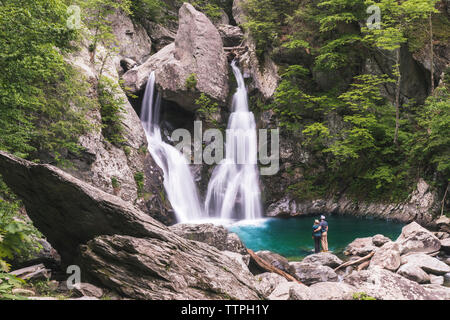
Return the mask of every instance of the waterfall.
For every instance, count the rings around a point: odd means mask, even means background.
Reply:
[[[226,157],[222,163],[217,166],[212,175],[208,188],[205,204],[205,209],[207,216],[225,219],[254,220],[262,217],[262,212],[260,196],[259,175],[257,164],[257,139],[255,119],[253,113],[249,112],[247,92],[242,74],[236,64],[235,60],[231,65],[238,84],[237,91],[233,97],[232,113],[229,120],[227,131],[226,148]]]
[[[164,186],[170,202],[175,212],[178,222],[185,223],[193,220],[197,220],[203,218],[203,211],[199,199],[196,186],[186,158],[177,149],[163,141],[159,124],[160,117],[161,97],[159,93],[154,98],[155,88],[155,74],[153,71],[149,77],[142,104],[141,121],[148,140],[148,148],[150,153],[158,166],[162,169],[164,178]]]
[[[222,220],[254,220],[262,217],[257,159],[257,140],[255,119],[253,113],[249,112],[247,93],[243,77],[234,60],[231,67],[238,82],[238,88],[233,98],[232,112],[228,125],[226,143],[226,157],[214,170],[208,188],[205,204],[202,211],[196,186],[188,165],[187,160],[177,149],[163,141],[159,124],[160,116],[161,97],[159,93],[154,98],[155,88],[155,72],[150,73],[143,101],[141,116],[141,121],[147,136],[150,152],[158,166],[162,169],[164,176],[164,186],[171,204],[176,214],[178,222],[183,223],[197,221],[207,218],[216,218]]]

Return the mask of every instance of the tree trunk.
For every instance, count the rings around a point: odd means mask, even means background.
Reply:
[[[394,139],[394,144],[398,144],[398,137],[399,129],[400,123],[399,125],[400,112],[399,107],[400,109],[400,87],[401,83],[400,64],[400,48],[401,50],[400,46],[397,50],[396,57],[396,63],[395,68],[397,77],[396,90],[395,104],[396,112],[396,121]]]
[[[275,273],[280,275],[287,279],[288,281],[295,282],[302,284],[301,282],[296,279],[292,276],[281,270],[271,265],[271,264],[257,256],[252,250],[248,249],[247,250],[248,252],[256,264],[264,270],[268,272]]]

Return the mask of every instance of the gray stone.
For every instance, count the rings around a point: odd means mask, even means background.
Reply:
[[[130,299],[260,299],[262,296],[257,288],[254,277],[250,272],[243,270],[242,265],[222,253],[215,248],[200,242],[187,240],[178,236],[163,225],[118,197],[106,193],[84,182],[53,166],[35,164],[0,151],[0,171],[6,184],[21,198],[29,216],[35,225],[46,237],[51,244],[61,255],[63,264],[68,265],[75,264],[80,266],[82,275],[105,288],[110,289]]]
[[[281,284],[282,283],[288,283],[287,279],[275,273],[265,273],[255,276],[255,277],[258,284],[257,286],[259,290],[260,290],[264,297],[266,297],[270,296],[277,286]]]
[[[82,296],[101,298],[103,295],[103,290],[91,284],[87,283],[80,283],[74,287],[73,291],[78,295],[84,297]]]
[[[338,277],[332,268],[316,264],[300,262],[290,262],[290,274],[303,283],[308,286],[319,282],[334,282],[338,281]]]
[[[432,297],[429,299],[438,300],[450,300],[450,287],[446,287],[441,285],[433,284],[427,284],[423,286],[430,295]]]
[[[370,270],[366,270],[355,272],[344,278],[344,282],[356,288],[357,292],[363,292],[379,300],[422,300],[439,299],[439,297],[433,294],[421,285],[402,276],[387,270],[378,267]]]
[[[312,300],[353,300],[353,293],[357,292],[354,287],[342,282],[323,282],[321,283],[316,283],[309,287],[311,292],[311,296]]]
[[[284,282],[279,284],[268,298],[268,300],[310,300],[310,295],[309,289],[307,286],[300,284],[296,282]]]
[[[236,234],[230,233],[222,226],[218,226],[211,224],[178,224],[168,228],[179,236],[189,240],[192,240],[206,243],[216,248],[221,251],[227,251],[236,252],[244,255],[248,254],[245,246]]]
[[[441,217],[434,222],[434,223],[436,226],[440,231],[450,233],[450,218],[446,216],[441,216]]]
[[[380,235],[375,235],[372,239],[373,244],[378,247],[381,247],[385,244],[389,242],[391,242],[391,240],[383,235],[379,234]]]
[[[235,47],[240,45],[243,40],[244,35],[240,27],[228,25],[226,24],[221,24],[217,26],[219,32],[222,38],[224,46],[227,47]]]
[[[446,273],[445,275],[444,273],[444,278],[445,282],[450,282],[450,273]]]
[[[31,290],[20,288],[14,288],[12,289],[12,293],[13,295],[24,296],[35,296],[35,292]]]
[[[51,275],[51,270],[47,269],[46,268],[44,264],[40,264],[32,266],[12,271],[11,274],[15,275],[15,276],[24,280],[46,280],[50,279]]]
[[[238,253],[229,251],[222,251],[222,253],[231,259],[237,262],[242,268],[242,270],[246,270],[246,271],[250,272],[248,267],[249,261],[249,254],[248,256],[244,256]]]
[[[430,273],[437,275],[443,275],[446,273],[450,272],[450,266],[439,260],[426,254],[422,253],[418,253],[416,254],[412,254],[401,257],[402,264],[408,263],[413,264],[423,269],[425,272]]]
[[[347,246],[344,253],[347,255],[365,256],[376,250],[378,248],[373,244],[372,239],[372,237],[369,237],[365,238],[358,238],[356,239]]]
[[[194,9],[192,5],[185,2],[179,11],[179,28],[174,43],[166,46],[140,66],[125,73],[123,77],[126,86],[134,93],[144,89],[151,71],[155,71],[157,85],[164,98],[171,101],[188,110],[192,111],[196,109],[195,100],[203,93],[224,106],[229,93],[228,74],[228,62],[223,47],[222,39],[216,28],[204,14]],[[195,75],[196,81],[196,87],[191,89],[186,86],[186,81],[191,75]]]
[[[370,262],[369,268],[380,267],[394,272],[401,266],[400,248],[398,244],[393,242],[386,242],[382,247],[377,249],[375,253]]]
[[[440,276],[430,275],[430,283],[436,285],[443,285],[444,283],[444,276]]]
[[[320,265],[327,266],[332,268],[336,268],[337,267],[343,263],[343,261],[336,256],[328,252],[321,252],[321,253],[310,255],[306,257],[302,260],[302,262],[307,263],[315,263]]]
[[[430,276],[424,271],[419,267],[416,265],[411,263],[407,263],[407,264],[402,265],[397,271],[398,274],[408,279],[416,282],[422,284],[431,282],[430,281]]]
[[[413,222],[402,229],[402,233],[396,241],[400,245],[401,249],[401,255],[408,253],[419,253],[421,252],[426,253],[430,253],[435,252],[440,250],[441,246],[439,239],[435,237],[432,233],[421,226],[417,222]]]
[[[129,58],[140,63],[141,63],[150,55],[152,43],[144,28],[139,24],[135,24],[127,14],[120,10],[119,10],[107,18],[111,23],[111,27],[117,41],[119,49],[119,55],[123,58]]]
[[[280,255],[269,251],[259,251],[255,253],[257,256],[273,266],[283,271],[288,272],[289,272],[290,268],[289,262],[287,259]]]

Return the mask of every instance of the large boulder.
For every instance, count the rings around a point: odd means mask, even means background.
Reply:
[[[155,70],[156,76],[156,84],[165,99],[172,101],[190,111],[196,110],[195,100],[203,93],[224,106],[229,93],[228,74],[228,62],[223,47],[223,43],[219,32],[209,19],[202,13],[189,4],[185,2],[179,11],[179,28],[174,43],[167,46],[151,57],[143,64],[127,72],[123,76],[125,86],[129,88],[131,92],[136,93],[144,89],[150,73]],[[194,77],[193,87],[187,86],[187,79]]]
[[[118,44],[118,53],[122,59],[131,59],[139,63],[144,62],[151,52],[152,45],[151,40],[143,26],[133,23],[129,15],[120,10],[119,10],[107,18],[111,24],[111,28]]]
[[[227,251],[236,252],[244,255],[248,254],[245,246],[237,235],[230,233],[222,226],[218,226],[211,224],[201,224],[197,225],[193,224],[179,224],[169,227],[169,229],[179,236],[189,240],[192,240],[206,243],[216,248],[221,251]]]
[[[450,233],[450,218],[446,216],[440,216],[434,223],[434,224],[439,231]]]
[[[347,255],[365,256],[369,254],[377,249],[377,247],[373,244],[372,237],[368,237],[364,238],[358,238],[356,239],[347,246],[344,253]]]
[[[336,256],[328,252],[321,252],[321,253],[310,255],[306,257],[302,260],[302,262],[307,263],[313,263],[333,268],[337,267],[343,263],[343,261]]]
[[[382,247],[385,244],[391,241],[388,237],[387,237],[383,235],[379,234],[374,236],[373,235],[372,240],[373,244],[378,247]]]
[[[398,274],[408,279],[416,282],[422,284],[431,282],[430,281],[430,276],[418,266],[412,263],[407,263],[403,265],[397,270]]]
[[[443,275],[450,272],[450,266],[439,260],[426,254],[422,253],[416,253],[418,254],[413,254],[402,256],[401,260],[402,264],[412,264],[419,267],[425,271],[425,272],[430,273],[437,275]]]
[[[256,276],[255,277],[258,284],[257,286],[260,291],[263,295],[265,297],[269,297],[272,293],[280,284],[289,282],[287,280],[287,279],[275,273],[271,273],[267,272]]]
[[[124,296],[136,299],[155,300],[214,299],[256,299],[260,298],[253,276],[236,262],[212,247],[200,242],[190,242],[172,234],[173,239],[166,241],[156,238],[139,238],[119,235],[97,237],[82,248],[82,270],[86,272],[109,288],[113,288]]]
[[[222,24],[217,26],[219,32],[222,38],[224,46],[227,47],[234,47],[238,46],[242,43],[244,35],[240,27],[230,25],[226,24]]]
[[[279,284],[268,298],[268,300],[310,300],[310,292],[308,287],[304,285],[300,284],[296,282],[285,282]]]
[[[401,266],[400,248],[398,244],[393,242],[388,242],[376,250],[374,255],[371,260],[369,268],[380,267],[394,272]]]
[[[379,300],[419,300],[442,299],[438,294],[434,294],[420,285],[416,282],[409,280],[402,276],[381,268],[372,268],[374,269],[355,272],[345,277],[344,282],[356,288],[358,292],[363,292]]]
[[[90,283],[95,283],[133,299],[258,299],[262,296],[257,288],[254,276],[239,263],[209,245],[179,237],[165,226],[118,197],[106,193],[50,165],[39,165],[13,156],[4,152],[0,152],[0,173],[6,183],[22,200],[33,223],[43,233],[54,248],[60,253],[64,265],[75,264],[80,266],[82,279]]]
[[[332,268],[312,263],[298,262],[290,262],[290,273],[297,279],[306,285],[310,285],[321,282],[334,282],[338,281],[338,277]]]
[[[412,252],[417,252],[430,253],[435,252],[440,250],[441,244],[438,238],[431,232],[427,230],[415,222],[413,222],[403,228],[400,237],[395,241],[401,246],[401,255]]]
[[[86,31],[86,36],[80,39],[79,49],[67,55],[66,61],[85,77],[87,83],[91,83],[93,88],[89,93],[90,98],[97,99],[98,93],[98,80],[101,76],[106,77],[117,86],[116,99],[124,102],[119,114],[124,142],[124,146],[118,146],[110,143],[103,133],[103,122],[100,108],[92,108],[84,115],[94,128],[79,138],[79,143],[82,149],[79,155],[69,154],[65,155],[72,164],[64,169],[74,176],[106,192],[120,197],[126,201],[135,203],[143,210],[164,223],[173,223],[173,216],[170,212],[170,207],[161,196],[162,172],[146,150],[148,144],[144,130],[140,124],[140,120],[119,83],[119,72],[121,68],[121,63],[125,58],[118,52],[110,52],[99,43],[93,58],[89,49],[91,43],[89,39],[93,32]],[[144,194],[150,196],[145,200],[140,198],[135,178],[135,174],[139,172],[144,173],[145,177]],[[130,42],[122,43],[118,42],[118,49],[124,54],[128,51]],[[139,36],[137,43],[146,42],[145,38]],[[143,32],[136,30],[134,32],[134,39]],[[145,47],[138,55],[145,54]],[[121,19],[130,19],[121,14]],[[94,64],[90,59],[94,58]],[[116,181],[116,185],[111,182]]]
[[[289,261],[284,257],[276,253],[275,253],[268,251],[259,251],[255,253],[258,257],[275,267],[283,271],[288,272],[289,272],[290,268]]]
[[[341,282],[320,282],[322,283],[317,283],[309,287],[311,294],[312,300],[353,300],[353,295],[356,291],[356,289],[348,284]]]

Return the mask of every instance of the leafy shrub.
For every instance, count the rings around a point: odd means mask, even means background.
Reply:
[[[189,75],[186,80],[185,83],[187,90],[195,90],[197,83],[197,75],[194,73],[193,73]]]
[[[0,272],[0,300],[24,300],[27,298],[25,297],[17,296],[12,293],[12,290],[16,288],[20,288],[27,283],[25,281],[11,274],[5,273]]]
[[[218,126],[218,122],[213,115],[219,111],[218,104],[219,103],[213,102],[212,102],[210,98],[206,95],[203,92],[200,97],[195,101],[195,103],[198,107],[197,111],[198,116],[208,124]]]
[[[125,112],[125,100],[121,95],[120,86],[114,82],[111,78],[105,76],[101,76],[98,83],[98,101],[99,101],[102,120],[102,128],[103,134],[107,141],[119,147],[125,141],[123,135],[124,129],[121,121],[123,118],[122,112]]]
[[[363,292],[359,292],[361,293],[354,293],[353,296],[353,300],[376,300],[376,298],[370,296]]]
[[[144,192],[145,181],[145,177],[143,172],[139,172],[135,173],[134,177],[137,187],[137,192],[139,197],[143,197],[142,196]]]
[[[21,206],[20,203],[12,193],[0,177],[0,271],[9,271],[10,265],[7,261],[11,261],[15,258],[27,258],[33,253],[39,250],[41,246],[36,240],[36,238],[42,235],[31,223],[20,217],[19,210]]]
[[[78,137],[90,129],[84,117],[87,108],[92,107],[87,94],[88,85],[80,75],[65,63],[63,54],[72,50],[71,41],[77,38],[77,32],[66,27],[66,6],[63,0],[10,0],[0,5],[0,59],[0,128],[0,149],[8,151],[20,157],[33,159],[39,155],[46,154],[61,162],[61,154],[68,152],[78,153],[81,148],[78,143]]]

